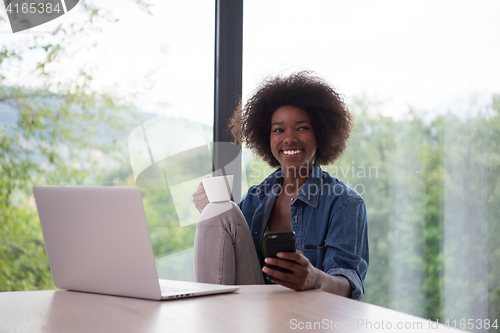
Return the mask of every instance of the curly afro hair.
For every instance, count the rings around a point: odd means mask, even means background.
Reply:
[[[279,163],[271,152],[270,141],[270,132],[272,115],[279,107],[287,105],[296,107],[305,110],[311,119],[313,128],[315,132],[318,149],[316,153],[316,161],[321,165],[326,165],[336,162],[346,148],[351,131],[354,125],[354,118],[345,104],[341,95],[324,80],[312,72],[302,71],[285,77],[279,76],[265,79],[243,108],[241,103],[235,111],[230,121],[229,128],[234,138],[233,142],[241,146],[243,142],[256,154],[273,167],[278,167]]]

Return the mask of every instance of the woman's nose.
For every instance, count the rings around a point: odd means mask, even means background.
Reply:
[[[286,144],[295,144],[297,141],[294,131],[287,131],[285,136],[284,141]]]

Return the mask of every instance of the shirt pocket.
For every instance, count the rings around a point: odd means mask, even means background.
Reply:
[[[313,266],[323,271],[324,271],[324,267],[323,265],[327,248],[326,246],[308,245],[303,245],[303,246],[301,250],[304,255],[310,262]]]

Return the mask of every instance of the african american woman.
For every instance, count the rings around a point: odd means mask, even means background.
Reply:
[[[320,166],[334,163],[346,149],[355,120],[340,96],[325,80],[310,72],[299,72],[286,77],[280,76],[265,80],[244,106],[238,107],[231,120],[230,128],[237,145],[244,144],[276,170],[260,184],[251,187],[237,206],[234,202],[230,210],[198,223],[195,239],[195,280],[199,282],[226,284],[263,284],[267,275],[274,282],[295,290],[318,289],[358,300],[362,299],[364,292],[364,281],[369,263],[369,257],[366,210],[364,200],[353,188],[322,170]],[[263,258],[263,236],[265,232],[294,230],[296,242],[296,252],[279,252],[277,258]],[[209,202],[201,184],[192,199],[200,213]],[[288,269],[292,273],[286,273],[266,267],[265,263]]]

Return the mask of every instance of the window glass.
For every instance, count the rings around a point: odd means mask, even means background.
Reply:
[[[500,111],[500,89],[498,85],[500,48],[496,41],[500,32],[500,23],[495,16],[500,8],[498,2],[416,1],[245,1],[244,25],[243,102],[262,79],[268,75],[285,74],[301,70],[314,70],[333,84],[342,93],[357,120],[347,151],[337,163],[323,168],[334,176],[346,182],[363,195],[367,207],[370,249],[370,266],[365,283],[365,301],[434,320],[489,319],[493,322],[500,314],[500,289],[498,257],[500,252],[499,229],[498,147]],[[247,186],[260,183],[272,170],[248,151],[244,151]]]
[[[149,148],[161,147],[151,155],[156,163],[180,147],[190,147],[200,142],[192,138],[201,138],[205,145],[212,140],[215,2],[203,0],[186,2],[170,1],[114,1],[81,1],[75,8],[53,21],[13,34],[6,13],[0,10],[0,171],[0,266],[5,268],[0,275],[0,290],[17,290],[53,288],[32,190],[33,185],[70,185],[137,186],[136,179],[142,169],[133,170],[132,166],[140,164],[140,158]],[[192,249],[197,211],[183,203],[177,207],[170,188],[158,189],[154,186],[140,186],[160,278],[193,280]],[[138,144],[131,148],[129,144],[143,128],[147,136],[142,137],[144,148],[138,155],[130,156]],[[181,172],[171,167],[170,178]],[[164,136],[154,136],[155,126]],[[181,219],[191,221],[181,225]]]

